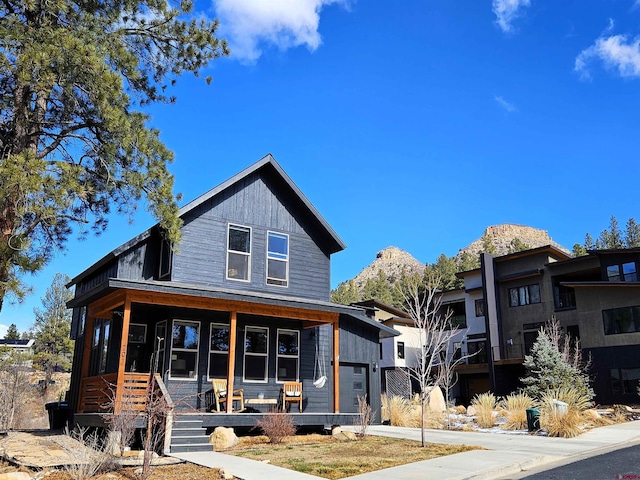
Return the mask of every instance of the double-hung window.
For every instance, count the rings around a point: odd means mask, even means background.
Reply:
[[[251,257],[251,228],[237,225],[230,224],[228,228],[227,268],[227,279],[243,281],[250,281]]]
[[[267,273],[266,284],[287,287],[288,285],[289,240],[288,235],[275,232],[267,232]]]
[[[245,330],[244,361],[244,379],[247,381],[266,382],[268,378],[268,348],[269,330],[265,327],[259,327],[247,326]]]
[[[299,331],[291,330],[278,329],[277,352],[277,381],[281,382],[290,381],[298,381],[299,363]]]
[[[209,366],[208,370],[209,378],[227,378],[228,370],[229,337],[230,331],[229,326],[225,324],[211,324],[209,348]]]
[[[171,366],[171,378],[193,379],[197,379],[198,352],[199,340],[199,322],[186,321],[180,320],[174,320],[173,324],[172,333]]]

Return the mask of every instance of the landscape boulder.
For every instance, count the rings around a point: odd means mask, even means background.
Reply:
[[[238,444],[238,438],[235,434],[233,428],[220,427],[216,427],[214,431],[210,436],[209,443],[213,445],[214,451],[226,450],[235,446]]]
[[[0,480],[31,480],[31,476],[29,473],[23,472],[7,472],[5,473],[0,473]]]
[[[445,400],[442,391],[440,387],[436,386],[437,387],[433,387],[429,393],[429,407],[431,411],[436,412],[445,412],[447,409]]]
[[[477,415],[477,411],[476,411],[475,407],[474,407],[470,405],[470,406],[467,407],[466,414],[469,416],[475,416]]]
[[[334,433],[333,436],[336,440],[347,442],[348,441],[353,441],[357,440],[357,438],[356,434],[350,431],[339,431],[341,432]]]

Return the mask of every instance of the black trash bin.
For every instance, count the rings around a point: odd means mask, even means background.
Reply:
[[[44,405],[48,413],[50,429],[54,430],[66,428],[70,415],[70,409],[68,404],[64,402],[51,402]]]
[[[540,429],[539,416],[539,410],[535,408],[527,408],[526,412],[528,431],[532,432],[536,431]]]

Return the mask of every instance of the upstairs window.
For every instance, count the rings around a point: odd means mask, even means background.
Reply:
[[[289,239],[288,235],[274,232],[268,232],[267,247],[267,275],[266,284],[287,287],[288,282]]]
[[[229,225],[228,230],[227,268],[227,279],[242,281],[250,281],[251,252],[251,228],[237,225]]]
[[[404,342],[397,342],[397,358],[400,359],[404,359],[405,357],[405,346]]]
[[[541,303],[539,283],[525,286],[509,289],[509,306],[512,307],[532,304]]]
[[[627,263],[611,265],[607,266],[606,270],[608,281],[620,281],[633,282],[638,281],[637,272],[637,267],[635,262],[627,262]]]
[[[162,240],[161,244],[160,253],[160,259],[159,266],[158,279],[170,278],[172,262],[173,252],[171,245],[167,240]]]
[[[476,299],[474,303],[475,311],[475,316],[478,317],[483,317],[484,315],[484,299],[482,298],[480,299]]]

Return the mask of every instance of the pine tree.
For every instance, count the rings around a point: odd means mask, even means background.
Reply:
[[[381,268],[377,273],[375,277],[367,280],[363,288],[361,296],[362,300],[375,300],[390,305],[393,301],[391,292],[392,288],[387,276]]]
[[[64,0],[52,1],[3,0],[0,4],[0,232],[0,311],[6,294],[22,300],[30,289],[21,281],[26,273],[36,273],[50,261],[56,250],[63,248],[76,226],[84,236],[86,230],[100,232],[106,228],[111,210],[131,216],[142,199],[157,219],[170,240],[177,242],[180,238],[180,222],[169,165],[174,155],[161,141],[159,130],[148,127],[148,104],[174,102],[170,89],[182,74],[190,72],[197,76],[214,59],[229,53],[226,42],[216,38],[217,21],[208,20],[205,15],[193,15],[193,1],[136,0],[121,2]]]
[[[41,300],[43,309],[35,308],[34,312],[36,320],[31,329],[32,334],[35,341],[34,346],[34,364],[45,371],[46,377],[45,386],[49,385],[53,371],[57,367],[67,370],[71,367],[70,356],[73,350],[73,341],[69,338],[71,319],[71,310],[66,307],[66,302],[70,300],[73,296],[66,286],[70,279],[67,275],[56,274],[45,294],[45,297]]]
[[[637,224],[634,218],[630,218],[626,225],[626,233],[625,244],[626,248],[636,248],[640,247],[640,225]]]
[[[578,340],[562,335],[558,322],[553,318],[539,333],[536,341],[532,347],[529,355],[526,355],[523,364],[527,371],[525,377],[521,378],[524,392],[536,399],[540,399],[545,392],[552,389],[567,387],[575,387],[591,399],[595,396],[585,369],[589,368],[583,364]]]
[[[494,255],[497,253],[497,249],[495,245],[492,237],[486,231],[481,239],[482,243],[482,252],[485,253]]]
[[[339,284],[337,288],[331,291],[331,301],[334,303],[346,305],[356,302],[360,300],[360,295],[354,280],[353,279],[348,281],[342,282]]]
[[[583,245],[576,243],[573,247],[572,252],[572,256],[575,257],[584,256],[588,254],[587,250]]]
[[[431,276],[439,279],[440,284],[436,287],[443,291],[452,290],[456,288],[456,272],[459,270],[454,258],[449,258],[443,252],[437,259],[436,264],[427,264],[424,272],[425,284],[427,278]]]
[[[20,336],[16,325],[15,324],[11,324],[8,328],[6,333],[4,339],[9,340],[19,340]]]
[[[523,242],[518,238],[516,237],[516,238],[512,239],[509,246],[508,252],[511,253],[516,253],[522,251],[531,249],[531,246]]]

